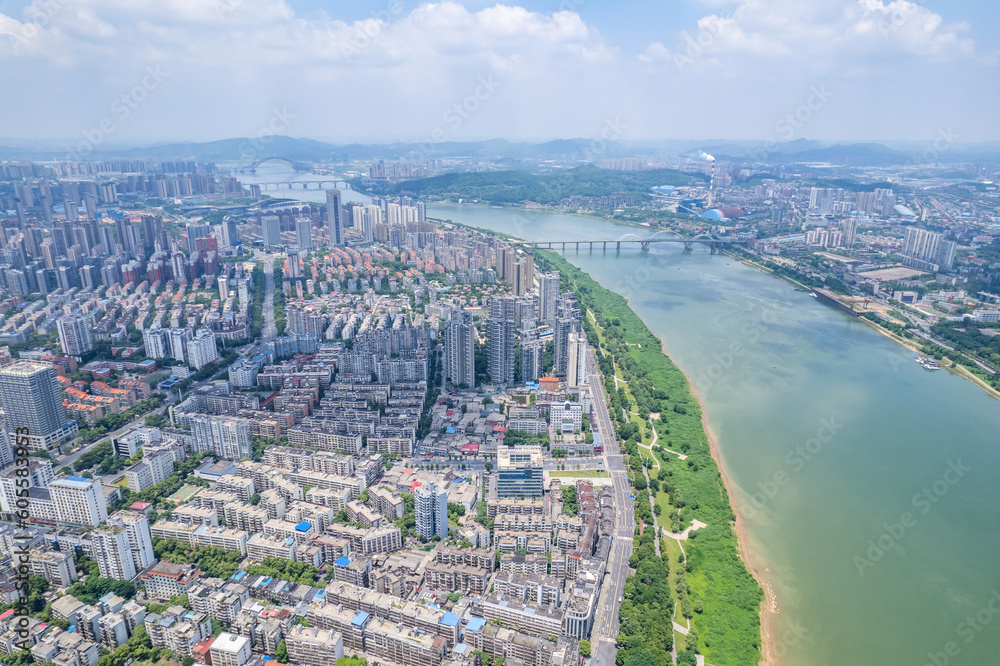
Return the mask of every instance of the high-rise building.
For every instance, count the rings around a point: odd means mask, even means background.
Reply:
[[[340,191],[336,189],[326,190],[327,214],[327,230],[330,244],[337,247],[342,247],[345,245],[344,232],[343,212],[341,206],[341,198]]]
[[[161,328],[159,324],[155,324],[151,327],[143,330],[143,338],[145,349],[145,355],[152,359],[165,358],[170,356],[169,332]]]
[[[186,226],[187,239],[189,252],[193,254],[196,250],[196,239],[208,237],[211,227],[207,224],[188,223]]]
[[[534,274],[533,255],[527,255],[520,260],[516,262],[514,269],[514,275],[512,280],[509,280],[513,287],[515,296],[523,296],[529,293],[533,288],[533,278]]]
[[[521,379],[526,382],[538,380],[541,373],[542,359],[544,351],[544,344],[533,331],[522,335],[521,350]]]
[[[461,310],[452,313],[446,324],[445,353],[444,365],[445,379],[460,387],[474,388],[475,382],[474,347],[476,336],[476,332],[471,313]]]
[[[199,416],[190,418],[192,433],[194,437],[194,452],[211,451],[222,458],[236,461],[253,456],[252,452],[249,421],[244,418],[225,416]]]
[[[156,563],[148,521],[144,513],[133,511],[120,511],[108,517],[106,525],[93,533],[93,549],[101,577],[122,580],[130,580]]]
[[[60,316],[57,320],[58,337],[64,354],[68,356],[80,356],[93,350],[93,343],[91,329],[91,321],[89,317],[85,317],[78,313]]]
[[[230,292],[229,285],[229,280],[227,276],[219,276],[217,279],[217,283],[220,295],[220,301],[225,302],[229,297]]]
[[[295,223],[296,227],[296,245],[299,250],[313,250],[312,231],[312,222],[310,218],[301,217],[296,219]]]
[[[188,341],[186,347],[188,363],[191,368],[197,370],[218,359],[218,352],[214,334],[210,329],[204,328],[198,330],[196,334]]]
[[[433,483],[428,483],[420,486],[414,491],[414,506],[416,527],[418,534],[427,540],[437,536],[444,540],[448,535],[447,493],[443,488],[439,488]]]
[[[489,299],[489,318],[487,324],[487,331],[488,371],[492,382],[502,385],[510,385],[514,380],[516,345],[516,333],[515,315],[516,299],[511,296],[494,296]]]
[[[96,527],[108,519],[107,505],[100,480],[70,476],[66,478],[54,481],[49,484],[49,490],[55,507],[57,523],[78,527]]]
[[[845,219],[843,225],[843,243],[846,248],[851,248],[855,242],[858,224],[858,218],[852,215]]]
[[[172,359],[183,361],[187,361],[187,344],[194,336],[194,332],[189,328],[175,328],[168,331],[168,339],[170,352],[169,355]]]
[[[102,577],[123,580],[131,580],[138,574],[155,564],[157,560],[153,548],[148,520],[144,514],[139,511],[118,511],[108,517],[106,525],[101,529],[94,532],[93,539],[95,557]]]
[[[539,307],[538,318],[541,323],[551,324],[555,321],[557,300],[559,295],[560,275],[558,271],[539,274],[539,294],[538,305]]]
[[[92,546],[94,558],[98,564],[100,576],[105,578],[128,581],[132,579],[137,575],[129,547],[128,536],[123,528],[107,526],[109,528],[95,531],[92,536]]]
[[[18,445],[24,444],[29,450],[47,450],[62,441],[75,437],[77,433],[77,421],[68,421],[61,397],[62,390],[56,379],[55,369],[47,364],[21,361],[0,369],[0,398],[5,409],[7,427]]]
[[[943,234],[911,226],[906,228],[901,253],[904,258],[904,262],[917,268],[928,270],[950,270],[953,264],[956,248],[956,242],[946,240]]]
[[[516,498],[539,497],[544,495],[543,482],[543,460],[540,446],[530,446],[510,447],[502,446],[498,448],[497,471],[497,497],[502,498]]]
[[[568,341],[567,387],[573,389],[579,388],[587,383],[586,361],[587,343],[586,335],[582,332],[570,332]]]
[[[281,245],[281,225],[279,216],[263,216],[261,223],[262,227],[262,238],[264,247],[269,248]]]
[[[581,330],[581,316],[573,294],[568,292],[559,296],[557,303],[556,319],[554,326],[554,371],[558,374],[566,374],[569,362],[569,334]]]

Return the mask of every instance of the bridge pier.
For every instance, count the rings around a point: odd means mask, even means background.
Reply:
[[[604,241],[603,244],[603,250],[606,254],[607,248],[607,241]]]
[[[580,243],[578,240],[576,243],[576,251],[579,252],[580,247]]]
[[[562,252],[565,253],[566,249],[566,242],[562,242]]]
[[[647,240],[641,242],[641,252],[646,253],[648,253],[649,249],[649,243],[651,243]]]
[[[621,247],[621,243],[622,242],[618,241],[616,243],[616,252],[620,253]]]
[[[592,254],[593,250],[594,242],[592,241],[590,241],[590,251]]]
[[[688,253],[692,252],[693,248],[693,242],[684,242],[684,253]]]

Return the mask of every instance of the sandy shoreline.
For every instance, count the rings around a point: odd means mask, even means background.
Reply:
[[[735,518],[734,529],[737,536],[740,557],[750,573],[764,592],[764,596],[759,613],[761,629],[761,666],[777,666],[777,662],[772,632],[774,617],[778,604],[771,584],[763,575],[752,555],[747,529],[737,505],[731,480],[724,465],[722,456],[718,446],[718,441],[707,420],[706,410],[689,377],[681,370],[688,382],[693,397],[699,404],[703,429],[709,442],[710,452],[719,472],[728,496],[730,506]],[[670,358],[662,344],[661,351]]]

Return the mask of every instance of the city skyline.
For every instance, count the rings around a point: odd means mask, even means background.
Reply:
[[[323,7],[310,1],[222,0],[212,3],[175,2],[166,9],[88,0],[75,4],[6,2],[0,5],[0,80],[6,89],[24,91],[22,103],[3,112],[9,142],[36,141],[89,142],[93,148],[181,140],[202,141],[244,136],[252,140],[283,134],[334,141],[463,141],[496,137],[536,141],[578,137],[625,141],[703,137],[739,140],[903,140],[932,142],[945,130],[959,143],[1000,139],[986,109],[996,108],[997,9],[974,1],[927,6],[902,0],[837,0],[833,2],[694,1],[667,9],[631,2],[613,8],[582,0],[494,5],[485,2],[410,4],[395,0]],[[225,105],[205,103],[222,95]],[[299,87],[309,94],[288,94]]]

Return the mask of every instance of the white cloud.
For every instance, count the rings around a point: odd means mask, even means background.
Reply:
[[[21,15],[0,17],[0,87],[22,91],[17,104],[0,105],[0,126],[27,137],[78,136],[109,115],[113,101],[137,86],[149,65],[160,65],[170,76],[121,122],[107,140],[203,139],[256,133],[276,109],[287,106],[295,117],[288,134],[333,139],[414,139],[445,126],[448,140],[498,136],[540,138],[599,135],[609,118],[620,118],[630,128],[620,139],[686,135],[735,137],[761,134],[814,83],[837,83],[837,103],[856,104],[858,99],[897,105],[889,93],[917,84],[937,85],[942,94],[964,95],[959,72],[972,65],[993,66],[996,53],[979,54],[963,23],[947,23],[940,15],[907,0],[705,0],[705,16],[685,31],[674,25],[633,57],[607,40],[575,11],[543,13],[504,3],[473,11],[454,1],[403,7],[402,0],[387,0],[382,10],[365,19],[349,22],[323,11],[301,17],[284,0],[161,0],[155,4],[124,0],[35,0]],[[475,93],[481,77],[493,77],[501,86],[456,128],[444,120],[450,109]],[[848,126],[831,107],[808,130],[832,135]],[[727,100],[726,105],[677,103],[679,94],[688,99]],[[998,93],[982,85],[974,95],[989,99]],[[856,88],[855,98],[841,84],[848,79]],[[978,109],[996,106],[978,98]],[[616,21],[635,21],[641,17],[617,16]]]
[[[834,67],[861,59],[911,56],[924,60],[966,59],[973,56],[975,48],[973,40],[962,36],[969,28],[965,23],[946,24],[940,15],[908,0],[895,0],[887,4],[879,0],[827,0],[823,2],[810,2],[799,0],[742,0],[723,12],[710,14],[699,20],[695,30],[681,32],[672,49],[660,42],[652,43],[638,58],[647,65],[700,64],[702,69],[712,63],[723,68],[740,62],[748,56],[795,59],[824,58]]]

